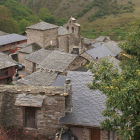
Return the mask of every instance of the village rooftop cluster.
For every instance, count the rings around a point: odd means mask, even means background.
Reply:
[[[114,64],[113,65],[119,69],[119,55],[121,51],[116,42],[112,41],[108,36],[101,36],[96,39],[83,38],[80,34],[80,24],[77,23],[75,18],[71,17],[66,24],[62,26],[58,26],[44,22],[43,21],[31,26],[27,27],[24,35],[12,34],[8,34],[1,31],[0,34],[0,104],[0,118],[2,123],[6,120],[6,125],[10,126],[14,125],[25,129],[25,130],[44,135],[56,140],[69,140],[68,137],[72,140],[114,140],[117,136],[116,132],[100,129],[101,122],[106,118],[102,116],[102,111],[106,108],[105,103],[107,97],[98,90],[90,90],[87,86],[88,83],[92,83],[93,75],[85,66],[91,61],[100,62],[101,59],[107,59]],[[23,65],[26,69],[23,69],[24,75],[19,79],[15,79],[15,67],[17,62]]]

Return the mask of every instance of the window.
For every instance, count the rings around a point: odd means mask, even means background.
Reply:
[[[67,26],[67,30],[69,30],[69,26]]]
[[[72,54],[79,54],[79,48],[73,48]]]
[[[72,33],[74,33],[74,27],[72,27]]]
[[[24,127],[35,128],[36,128],[36,108],[34,107],[25,107],[23,110],[23,121],[24,125],[23,123]]]
[[[114,131],[109,131],[109,140],[119,140],[117,137],[117,133]]]
[[[3,68],[5,69],[1,69],[0,72],[0,77],[8,76],[8,68]]]

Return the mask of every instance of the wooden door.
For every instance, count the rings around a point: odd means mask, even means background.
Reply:
[[[35,128],[36,127],[35,122],[35,108],[30,107],[26,107],[25,110],[25,127]]]
[[[100,129],[92,129],[91,132],[91,140],[100,140]]]
[[[82,128],[78,127],[71,127],[70,129],[73,136],[75,136],[79,139],[77,140],[82,140],[82,134],[83,136]]]

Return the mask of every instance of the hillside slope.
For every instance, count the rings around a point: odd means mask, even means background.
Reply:
[[[24,5],[31,9],[32,9],[37,15],[40,9],[40,8],[45,7],[50,10],[51,13],[58,19],[68,19],[71,15],[78,19],[78,21],[82,26],[81,30],[82,36],[87,37],[94,38],[99,36],[100,35],[110,35],[114,40],[118,40],[118,36],[119,37],[124,40],[126,33],[126,32],[128,32],[131,22],[135,19],[133,19],[134,15],[139,15],[140,13],[140,0],[42,0],[44,1],[36,0],[16,0],[14,1],[18,1]]]
[[[8,33],[23,33],[25,31],[25,27],[30,25],[34,23],[37,20],[35,15],[33,11],[25,6],[21,4],[16,1],[12,0],[0,0],[0,30],[3,31],[7,32]]]
[[[82,35],[85,37],[95,38],[101,35],[107,35],[111,36],[113,40],[117,40],[122,39],[124,40],[126,35],[130,30],[133,25],[133,23],[135,19],[135,17],[140,16],[140,1],[138,0],[133,0],[133,6],[135,10],[132,12],[128,12],[122,13],[115,15],[113,14],[104,16],[96,19],[91,22],[89,22],[88,17],[89,17],[94,13],[95,9],[96,8],[93,8],[81,17],[78,20],[78,21],[82,26]],[[128,6],[128,0],[118,0],[118,4],[120,5],[123,4],[124,6]]]

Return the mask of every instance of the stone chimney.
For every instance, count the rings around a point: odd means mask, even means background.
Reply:
[[[64,85],[64,94],[68,94],[67,95],[65,98],[65,111],[67,112],[71,112],[72,104],[72,87],[71,80],[70,79],[66,79],[66,81]]]

